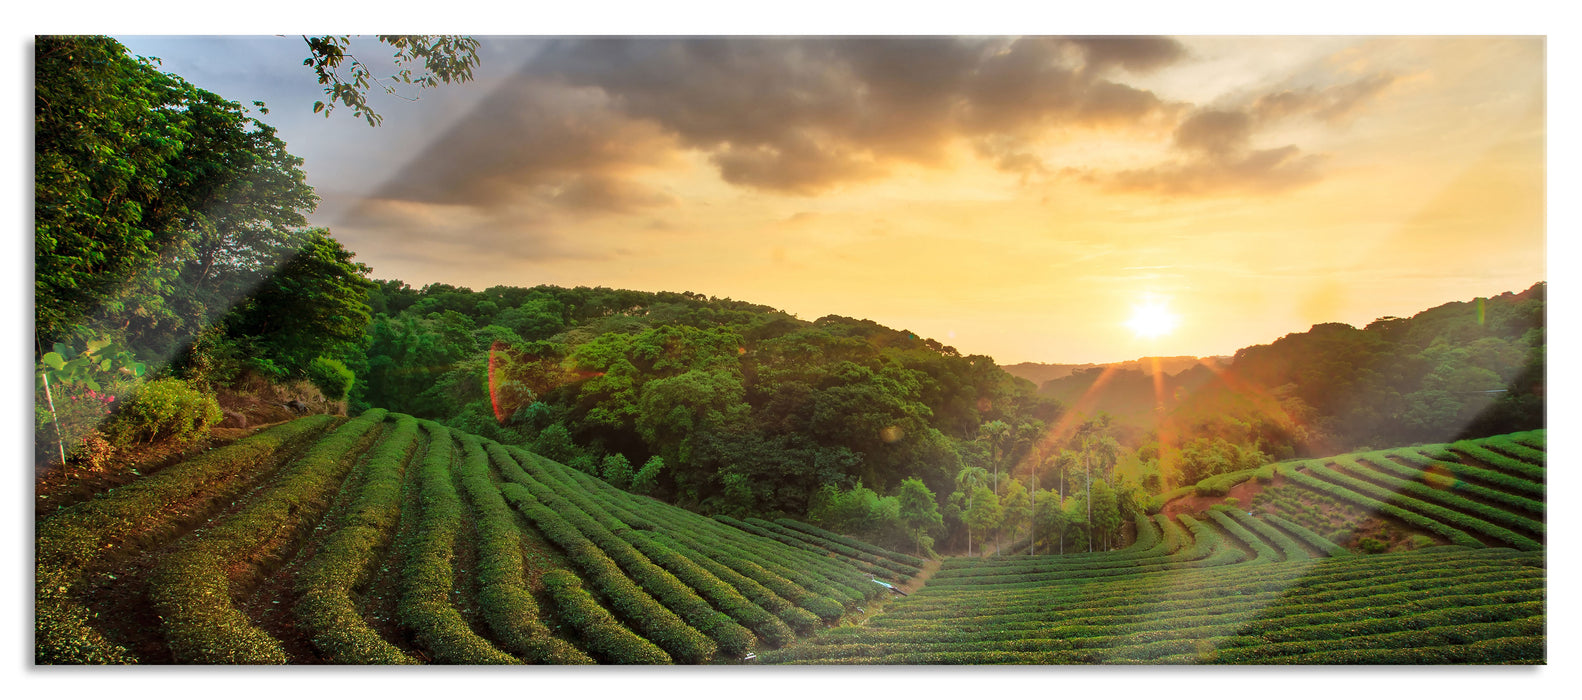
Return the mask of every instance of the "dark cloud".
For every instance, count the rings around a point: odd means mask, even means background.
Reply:
[[[1251,136],[1252,119],[1245,112],[1226,110],[1206,110],[1192,115],[1177,128],[1174,138],[1175,147],[1212,158],[1220,158],[1236,154],[1246,148]]]
[[[1262,149],[1251,148],[1256,118],[1245,111],[1230,109],[1206,109],[1197,112],[1182,121],[1174,133],[1173,146],[1184,157],[1151,168],[1127,170],[1114,175],[1108,182],[1111,189],[1123,191],[1149,191],[1171,195],[1209,195],[1231,192],[1271,193],[1311,184],[1319,179],[1318,166],[1323,157],[1303,153],[1296,145]]]
[[[1304,115],[1310,115],[1327,122],[1342,122],[1367,102],[1382,92],[1396,81],[1396,77],[1388,74],[1375,74],[1349,83],[1318,89],[1312,88],[1288,89],[1263,95],[1253,102],[1249,112],[1260,120],[1268,121]]]
[[[1298,147],[1293,145],[1277,148],[1240,152],[1233,155],[1201,157],[1167,163],[1153,168],[1122,171],[1111,177],[1107,183],[1110,189],[1120,191],[1152,192],[1170,195],[1213,195],[1231,192],[1241,193],[1270,194],[1310,184],[1319,180],[1318,166],[1322,160],[1321,156],[1301,153]]]
[[[597,208],[604,203],[619,211],[641,198],[631,186],[617,187],[610,180],[674,162],[675,139],[651,123],[627,117],[609,108],[608,99],[597,90],[522,79],[505,84],[458,124],[434,140],[376,194],[378,198],[447,205],[470,205],[488,209],[533,198],[561,201],[577,208]]]
[[[1111,66],[1118,66],[1134,73],[1148,73],[1180,60],[1186,56],[1185,48],[1178,41],[1162,37],[1108,36],[1074,37],[1070,42],[1084,49],[1086,57],[1086,66],[1093,71],[1102,70]]]
[[[1174,40],[1025,38],[1021,39],[898,38],[850,39],[588,39],[555,43],[532,67],[534,74],[573,85],[599,88],[623,115],[654,124],[686,147],[706,152],[725,180],[741,186],[803,194],[882,176],[896,163],[938,165],[955,141],[1005,133],[1028,136],[1050,127],[1121,128],[1173,110],[1154,94],[1100,78],[1093,68],[1115,65],[1133,69],[1157,67],[1183,55]]]
[[[675,202],[674,196],[643,184],[645,175],[684,165],[683,151],[695,152],[727,182],[740,187],[805,196],[884,177],[900,165],[939,166],[962,144],[1000,170],[1023,177],[1069,177],[1076,171],[1042,162],[1037,146],[1053,132],[1108,130],[1154,135],[1173,131],[1173,158],[1154,167],[1117,173],[1085,172],[1078,178],[1121,189],[1169,192],[1274,191],[1313,182],[1319,158],[1292,146],[1255,148],[1256,132],[1265,123],[1300,115],[1333,122],[1345,118],[1389,86],[1394,78],[1381,74],[1338,86],[1280,90],[1248,103],[1206,109],[1165,101],[1152,92],[1126,84],[1126,76],[1156,71],[1188,58],[1186,49],[1173,39],[1153,37],[887,38],[586,38],[555,40],[469,115],[429,145],[376,195],[383,200],[468,207],[479,217],[519,216],[537,220],[593,213],[646,216]]]

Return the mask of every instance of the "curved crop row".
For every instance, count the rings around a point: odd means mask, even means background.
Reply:
[[[929,586],[889,607],[863,627],[839,627],[793,647],[763,654],[763,662],[802,663],[1104,663],[1288,662],[1344,654],[1369,663],[1412,657],[1440,658],[1446,645],[1505,645],[1530,651],[1526,639],[1542,634],[1545,580],[1541,555],[1502,550],[1441,547],[1403,554],[1281,562],[1258,566],[1219,566],[1102,581],[1062,581],[1049,588],[998,600],[993,588],[978,592],[941,592]],[[1186,518],[1187,527],[1213,538],[1206,524]],[[1369,649],[1364,653],[1351,652],[1350,639]],[[1503,660],[1532,659],[1516,653]]]
[[[1504,509],[1471,500],[1433,487],[1396,477],[1381,469],[1371,469],[1354,460],[1337,458],[1331,468],[1340,473],[1373,483],[1400,494],[1405,494],[1421,502],[1438,504],[1467,514],[1480,520],[1522,530],[1541,537],[1546,533],[1544,524]]]
[[[1286,561],[1295,561],[1310,558],[1309,552],[1284,532],[1250,515],[1238,510],[1227,512],[1228,516],[1244,527],[1254,532],[1277,547]]]
[[[407,559],[401,575],[401,595],[397,610],[401,621],[438,662],[452,664],[516,664],[518,660],[495,647],[472,630],[453,605],[449,596],[455,585],[454,548],[462,526],[463,507],[452,480],[451,469],[455,451],[452,436],[447,428],[424,420],[421,425],[429,434],[428,450],[418,472],[420,511],[418,524],[406,545]]]
[[[852,583],[865,582],[878,591],[884,590],[866,579],[853,569],[826,557],[820,561],[810,553],[782,546],[720,522],[648,499],[638,499],[599,480],[514,447],[507,448],[524,465],[534,463],[544,474],[571,480],[594,492],[602,493],[612,500],[625,500],[656,520],[669,526],[672,534],[691,534],[699,550],[708,552],[711,557],[768,587],[799,606],[827,620],[839,619],[841,612],[826,618],[827,602],[837,610],[843,610],[843,604],[859,602],[862,598],[852,587],[841,584],[841,579]],[[755,565],[749,569],[735,566],[738,561],[750,562]],[[815,572],[830,578],[821,579],[806,572]]]
[[[1434,489],[1451,491],[1541,516],[1546,512],[1545,502],[1509,492],[1482,486],[1434,469],[1417,466],[1409,466],[1393,459],[1394,453],[1383,452],[1363,455],[1367,460],[1367,464],[1373,468],[1401,479],[1415,481]]]
[[[1539,483],[1546,483],[1546,467],[1533,465],[1511,457],[1491,451],[1471,441],[1459,441],[1448,446],[1449,452],[1463,454],[1494,469],[1514,476],[1518,476]]]
[[[1300,485],[1377,512],[1394,517],[1409,524],[1448,538],[1453,544],[1477,548],[1483,544],[1467,533],[1427,516],[1401,508],[1357,491],[1301,472],[1293,468],[1282,471],[1290,480]],[[1385,498],[1393,498],[1392,494],[1385,494]]]
[[[1335,484],[1340,488],[1363,494],[1378,500],[1401,512],[1410,512],[1428,521],[1443,524],[1444,528],[1457,532],[1468,531],[1478,533],[1528,551],[1539,549],[1543,546],[1536,541],[1493,523],[1414,498],[1345,474],[1327,467],[1313,465],[1308,468],[1314,478]]]
[[[325,510],[355,461],[356,454],[386,415],[384,409],[372,409],[329,434],[276,476],[274,485],[233,515],[183,541],[182,547],[155,567],[149,581],[149,596],[160,617],[170,650],[178,663],[223,664],[280,664],[289,660],[279,642],[257,626],[232,602],[241,590],[247,590],[259,574],[262,563],[280,557],[305,527],[315,521]],[[243,572],[238,578],[232,571],[239,568]]]
[[[683,663],[703,663],[713,658],[717,650],[716,643],[689,625],[675,613],[657,601],[629,578],[613,560],[577,528],[541,501],[524,486],[513,481],[500,486],[502,493],[513,506],[529,518],[541,533],[560,548],[593,586],[628,623],[676,660]]]
[[[573,488],[557,488],[552,477],[543,484],[591,517],[609,533],[623,540],[649,561],[668,572],[741,627],[751,630],[761,638],[777,647],[794,639],[794,633],[776,618],[746,598],[706,569],[664,543],[653,541],[637,531],[610,509]],[[729,628],[722,628],[718,633],[725,640],[715,639],[727,653],[747,653],[740,646],[751,641],[728,638]],[[514,472],[522,469],[500,445],[490,444],[491,449],[504,470]],[[694,612],[705,615],[701,610],[693,605]]]
[[[418,422],[410,416],[394,415],[395,425],[369,455],[365,473],[354,501],[325,538],[314,556],[304,565],[296,580],[299,600],[295,608],[296,619],[328,662],[343,664],[406,664],[415,662],[395,646],[384,640],[359,614],[351,593],[367,576],[375,561],[375,553],[386,544],[399,516],[404,467],[418,441]]]
[[[1225,531],[1233,537],[1253,550],[1254,554],[1253,562],[1266,563],[1283,561],[1284,557],[1271,546],[1223,511],[1217,509],[1208,511],[1209,516]]]
[[[552,631],[539,620],[540,612],[532,595],[526,588],[520,531],[513,513],[490,478],[489,459],[477,437],[467,434],[462,436],[463,456],[457,469],[462,487],[470,503],[478,539],[478,560],[475,573],[478,589],[478,601],[484,617],[496,637],[504,648],[532,663],[553,664],[592,664],[593,660],[570,644],[553,636]]]
[[[751,553],[779,567],[777,572],[813,591],[839,601],[845,607],[878,595],[886,590],[865,577],[860,576],[853,580],[837,569],[841,564],[826,556],[819,556],[793,545],[778,551],[768,551],[761,547]],[[745,534],[787,544],[783,539],[792,539],[782,535],[777,536],[758,527],[723,515],[716,515],[712,518],[720,524],[736,528]],[[822,580],[810,576],[805,572],[813,572],[828,577]],[[867,596],[858,589],[863,583],[869,588]]]
[[[100,632],[89,625],[90,611],[69,596],[88,568],[110,555],[121,556],[161,544],[179,529],[273,473],[279,465],[279,457],[306,440],[312,439],[337,419],[331,416],[311,416],[275,426],[224,447],[203,453],[99,497],[60,510],[36,526],[35,573],[35,658],[38,663],[131,663],[136,660],[130,652],[106,640]]]
[[[641,500],[600,481],[589,478],[577,479],[578,473],[543,467],[540,471],[563,494],[571,494],[580,486],[590,493],[597,493],[605,497],[599,508],[634,530],[641,530],[651,538],[676,551],[735,590],[749,602],[775,616],[786,625],[806,633],[820,625],[819,617],[778,594],[774,590],[715,559],[723,556],[722,550],[697,541],[687,535],[691,530],[686,523],[674,524],[668,519],[641,507]],[[732,617],[772,644],[785,633],[778,628],[747,611],[740,619],[732,612]],[[810,596],[806,591],[778,576],[765,574],[778,589],[790,592],[794,590]],[[839,604],[829,598],[815,597],[826,604],[812,603],[822,608],[833,608],[837,619],[843,610]],[[686,513],[680,510],[660,508],[661,513]],[[622,531],[623,539],[633,540],[629,533]],[[692,515],[698,520],[713,523],[702,517]]]
[[[778,518],[775,522],[787,527],[881,557],[894,562],[921,569],[927,561],[920,557],[882,548],[852,537],[832,532],[811,524],[787,518]]]
[[[1476,441],[1484,448],[1498,452],[1530,464],[1546,467],[1547,461],[1547,452],[1520,443],[1507,436],[1503,436]]]
[[[556,606],[558,617],[577,632],[590,651],[615,664],[669,664],[672,660],[661,649],[624,627],[582,588],[580,580],[571,572],[557,569],[545,572],[541,580]]]
[[[1461,480],[1469,480],[1510,492],[1543,498],[1547,492],[1544,484],[1532,481],[1525,478],[1483,468],[1464,464],[1454,459],[1454,455],[1443,455],[1452,458],[1444,461],[1429,455],[1434,451],[1426,448],[1409,448],[1390,451],[1389,455],[1412,464],[1426,472],[1441,470]]]
[[[831,553],[843,558],[854,567],[872,575],[905,580],[920,573],[919,568],[886,560],[881,557],[787,527],[774,522],[757,518],[749,518],[745,521],[766,531],[785,536],[815,549],[806,550],[826,557]]]
[[[1264,519],[1303,542],[1310,547],[1331,557],[1344,556],[1350,554],[1349,550],[1338,544],[1319,535],[1300,525],[1274,514],[1265,514]]]
[[[752,652],[755,646],[755,636],[727,615],[715,609],[696,592],[666,568],[657,565],[629,542],[617,536],[615,532],[629,530],[627,526],[578,494],[575,499],[560,494],[518,469],[510,478],[528,489],[536,498],[552,507],[613,561],[635,582],[692,628],[712,639],[720,651],[738,658]]]

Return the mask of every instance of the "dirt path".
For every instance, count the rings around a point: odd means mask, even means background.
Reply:
[[[906,582],[897,586],[901,591],[909,595],[922,588],[930,577],[940,569],[943,560],[931,559],[926,561],[919,574]]]

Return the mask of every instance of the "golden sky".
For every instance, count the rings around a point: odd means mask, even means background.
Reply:
[[[1446,302],[1524,289],[1545,278],[1545,43],[1542,37],[1328,37],[740,39],[484,39],[486,76],[423,101],[417,121],[387,121],[377,159],[357,141],[283,130],[325,201],[316,217],[383,278],[470,286],[555,284],[696,292],[766,304],[810,320],[829,314],[866,318],[1008,363],[1117,361],[1145,355],[1226,354],[1331,320],[1361,325],[1383,315],[1407,315]],[[1179,320],[1174,331],[1146,339],[1126,326],[1137,305],[1164,307]]]

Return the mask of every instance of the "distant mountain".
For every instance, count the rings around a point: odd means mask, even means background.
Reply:
[[[1545,329],[1546,286],[1541,282],[1524,291],[1440,305],[1407,318],[1383,317],[1360,329],[1343,323],[1323,323],[1265,344],[1243,348],[1230,358],[1161,358],[1157,382],[1150,359],[1104,365],[1013,365],[1005,371],[1038,382],[1040,396],[1057,400],[1069,410],[1088,415],[1101,410],[1144,435],[1153,430],[1174,435],[1179,441],[1212,436],[1258,446],[1274,456],[1333,454],[1366,446],[1445,442],[1544,427]]]
[[[1032,381],[1036,386],[1043,387],[1048,381],[1067,377],[1084,370],[1111,368],[1140,371],[1153,373],[1153,362],[1157,361],[1162,372],[1167,375],[1173,375],[1207,361],[1223,361],[1229,359],[1227,355],[1204,358],[1188,356],[1174,356],[1176,357],[1140,358],[1136,360],[1111,363],[1051,364],[1027,362],[1001,367],[1009,374]]]

